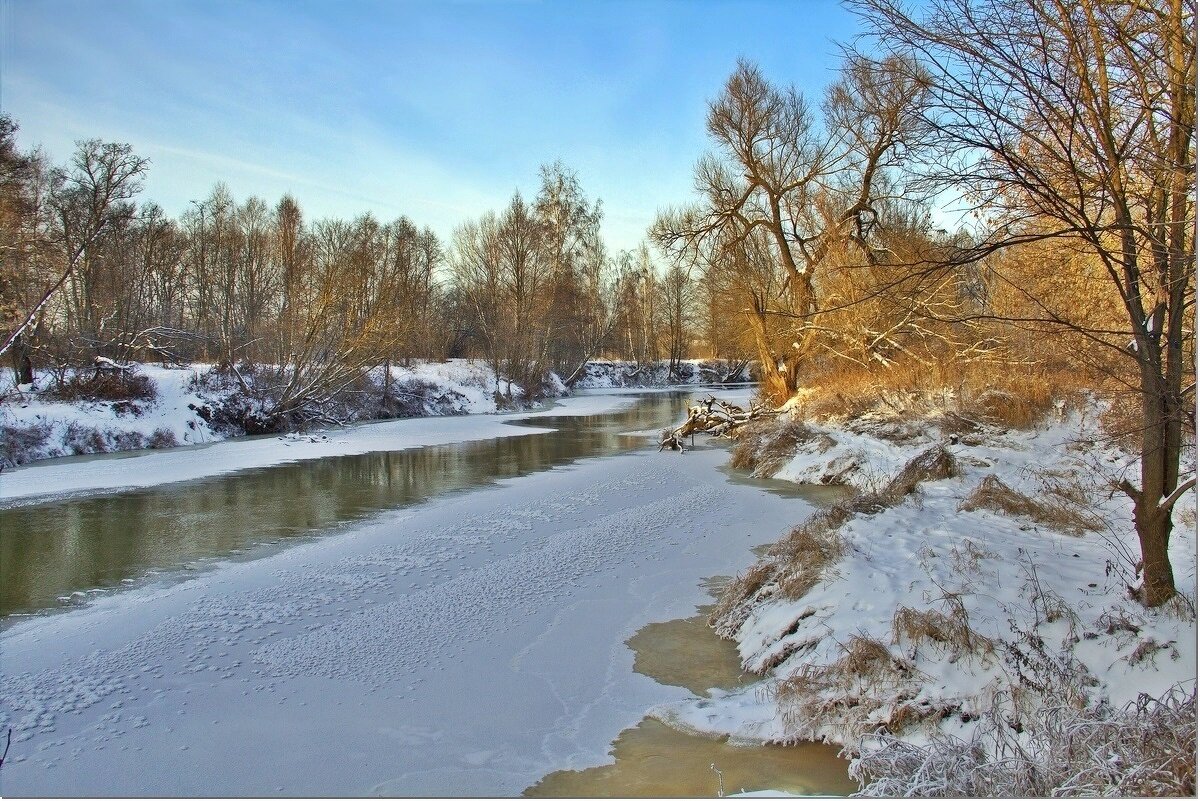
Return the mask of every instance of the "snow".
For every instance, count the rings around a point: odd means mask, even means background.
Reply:
[[[1128,597],[1127,586],[1136,585],[1131,555],[1138,552],[1131,525],[1132,503],[1113,483],[1134,468],[1131,459],[1101,435],[1095,409],[1065,415],[1033,431],[991,431],[947,446],[958,464],[958,476],[925,483],[902,503],[872,514],[857,514],[838,529],[846,544],[844,557],[798,600],[788,599],[768,583],[734,634],[746,668],[766,673],[761,682],[707,699],[690,699],[657,707],[652,714],[686,730],[750,741],[824,739],[857,748],[859,735],[889,721],[904,706],[928,712],[927,718],[901,731],[902,739],[922,745],[935,730],[968,737],[978,717],[996,702],[1013,703],[1009,688],[1024,688],[1067,665],[1064,687],[1075,683],[1094,702],[1104,698],[1118,707],[1144,693],[1158,696],[1177,684],[1193,687],[1197,676],[1195,604],[1197,587],[1196,495],[1191,491],[1178,504],[1170,554],[1178,587],[1193,612],[1176,607],[1148,610]],[[776,475],[796,482],[843,482],[865,491],[877,491],[914,456],[941,441],[933,425],[906,430],[896,425],[811,423],[814,436]],[[1055,487],[1084,495],[1100,527],[1078,536],[1019,515],[961,509],[966,496],[990,474],[1027,496],[1045,499]],[[812,689],[804,709],[776,700],[777,684],[802,668],[810,672],[836,664],[856,636],[875,640],[908,669],[901,674],[845,676],[847,684]],[[969,653],[928,640],[913,642],[896,632],[893,619],[900,608],[950,614],[958,601],[972,630],[994,644]],[[858,699],[847,712],[813,715],[814,701],[844,701],[847,692]]]
[[[725,362],[715,360],[693,359],[679,362],[677,375],[670,375],[670,362],[665,360],[641,364],[630,361],[595,359],[586,365],[583,375],[575,382],[573,389],[610,389],[626,387],[648,387],[670,385],[691,385],[717,382],[724,377],[730,368]],[[748,367],[743,367],[742,380],[749,381]]]
[[[303,460],[539,433],[548,429],[508,424],[550,416],[587,416],[616,410],[634,403],[636,398],[595,395],[567,398],[540,410],[506,414],[485,414],[496,410],[493,397],[480,383],[492,380],[490,371],[473,363],[422,364],[402,373],[463,396],[462,411],[473,414],[426,419],[417,418],[355,425],[310,434],[229,439],[224,441],[187,406],[207,402],[188,388],[195,372],[142,367],[159,388],[159,401],[138,417],[120,417],[109,404],[80,405],[32,400],[25,406],[0,405],[0,425],[26,424],[40,419],[64,430],[72,421],[97,427],[120,426],[149,433],[159,426],[177,432],[179,442],[203,442],[201,447],[141,451],[120,459],[105,459],[101,470],[93,457],[76,457],[22,466],[0,472],[0,504],[39,501],[55,496],[151,486]],[[392,368],[398,379],[400,368]]]
[[[180,444],[196,444],[212,442],[223,438],[211,429],[192,407],[200,407],[209,401],[195,390],[198,378],[212,366],[198,364],[186,369],[171,369],[148,365],[140,365],[137,371],[152,381],[157,391],[156,401],[138,404],[140,412],[125,411],[126,407],[108,402],[65,402],[45,399],[40,395],[50,387],[51,375],[42,373],[35,385],[24,385],[20,399],[10,398],[0,405],[0,427],[23,428],[39,425],[48,426],[47,442],[37,458],[51,458],[75,453],[70,446],[72,426],[79,432],[97,430],[111,449],[115,435],[130,431],[147,438],[158,430],[166,431]]]
[[[54,380],[49,373],[42,373],[34,385],[25,385],[14,393],[10,376],[0,377],[0,395],[7,397],[0,405],[0,429],[15,437],[22,431],[39,431],[41,443],[25,448],[22,461],[140,448],[203,444],[224,440],[227,435],[211,426],[202,409],[219,405],[233,395],[233,387],[217,388],[209,379],[213,365],[197,364],[172,369],[142,363],[131,367],[132,371],[149,379],[156,393],[152,400],[129,403],[98,401],[59,402],[48,395]],[[408,367],[393,365],[390,369],[393,391],[417,390],[424,399],[422,414],[492,414],[498,411],[493,391],[498,384],[503,392],[509,390],[508,381],[497,381],[494,372],[483,363],[460,359],[443,362],[416,362]],[[371,380],[382,387],[383,367],[370,371]],[[513,385],[515,395],[521,397],[522,389]]]
[[[691,615],[705,599],[701,578],[734,572],[751,561],[750,547],[772,540],[812,506],[727,480],[716,468],[728,458],[724,449],[702,447],[683,455],[660,454],[651,439],[641,451],[581,462],[400,510],[256,561],[230,563],[178,584],[138,588],[99,599],[85,608],[15,623],[0,636],[0,726],[14,726],[14,745],[0,780],[5,795],[486,795],[515,795],[550,771],[606,763],[611,740],[655,704],[687,698],[690,692],[635,674],[626,640],[647,622]],[[383,431],[409,443],[461,435],[465,424],[480,434],[505,428],[496,417],[409,420],[370,426],[371,440],[337,447],[369,447]],[[562,413],[592,414],[625,400],[588,396],[522,419]],[[231,442],[186,452],[198,457],[222,449],[228,459],[255,442]],[[53,464],[15,472],[42,475],[43,487],[65,477]],[[104,468],[147,458],[105,459]],[[130,474],[155,481],[153,469]]]

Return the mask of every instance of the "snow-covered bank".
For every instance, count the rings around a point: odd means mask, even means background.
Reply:
[[[1118,708],[1144,693],[1157,696],[1180,684],[1189,692],[1196,682],[1196,495],[1190,492],[1176,507],[1171,556],[1181,597],[1161,609],[1148,610],[1129,597],[1138,559],[1129,499],[1113,485],[1133,463],[1100,432],[1094,408],[1070,413],[1061,408],[1053,421],[1028,432],[958,424],[962,430],[944,430],[931,420],[875,419],[840,424],[790,423],[795,455],[774,460],[767,472],[793,481],[848,484],[864,491],[858,500],[796,528],[727,593],[713,621],[719,632],[735,639],[747,668],[764,674],[763,682],[731,693],[659,707],[657,717],[690,730],[754,741],[827,740],[857,750],[873,742],[859,739],[881,729],[918,746],[943,733],[966,738],[997,717],[1019,727],[1048,706],[1110,704]]]
[[[585,367],[583,375],[573,384],[573,389],[604,389],[630,387],[660,387],[664,386],[751,382],[749,363],[698,359],[680,361],[673,373],[669,361],[660,361],[643,364],[629,361],[599,360],[590,361]]]
[[[155,486],[284,463],[322,458],[542,433],[546,428],[508,423],[558,416],[587,416],[616,410],[637,402],[635,397],[591,395],[561,399],[553,406],[542,410],[490,415],[472,415],[406,419],[356,425],[313,434],[235,438],[200,447],[144,451],[98,462],[94,457],[55,460],[4,471],[0,476],[0,504],[45,500],[57,496]]]
[[[145,395],[107,400],[88,391],[86,379],[71,392],[64,393],[50,373],[43,371],[33,385],[13,386],[11,373],[0,370],[0,470],[46,459],[204,444],[239,438],[247,433],[237,418],[257,412],[262,400],[243,397],[237,381],[204,363],[174,369],[139,363],[131,371]],[[383,419],[499,413],[515,405],[536,408],[540,403],[523,401],[525,391],[498,377],[486,363],[455,358],[445,362],[415,362],[410,366],[377,367],[367,374],[363,386],[350,392],[339,419],[349,423]],[[584,392],[611,389],[663,388],[719,381],[737,370],[735,364],[695,360],[682,363],[673,375],[666,361],[639,366],[631,362],[599,361],[591,364],[574,388]],[[552,395],[565,396],[569,392],[557,376],[549,372],[546,383]],[[67,384],[91,377],[91,369],[67,375]],[[254,384],[253,372],[242,377]],[[339,436],[333,433],[322,426],[325,436]],[[748,378],[745,367],[736,377]]]
[[[240,397],[237,383],[227,376],[218,376],[211,365],[197,364],[171,369],[145,364],[133,366],[134,377],[144,385],[146,396],[113,400],[90,397],[86,390],[68,400],[61,400],[51,373],[42,373],[34,384],[13,388],[8,372],[1,378],[0,401],[0,467],[10,467],[48,458],[211,443],[245,434],[224,413],[228,407],[253,403]],[[498,412],[494,387],[509,388],[484,364],[465,360],[442,362],[415,362],[411,367],[391,366],[388,380],[381,366],[368,374],[367,380],[381,399],[386,394],[387,410],[375,406],[348,410],[348,422],[382,416],[401,418]],[[523,393],[518,386],[513,393],[519,398]]]
[[[141,588],[99,599],[86,608],[17,623],[0,635],[0,726],[14,726],[14,745],[0,778],[5,795],[515,795],[550,771],[604,763],[615,734],[641,720],[646,707],[691,695],[635,673],[626,640],[648,622],[690,615],[706,598],[700,578],[735,571],[750,561],[749,547],[769,541],[811,506],[729,481],[715,468],[727,458],[722,448],[660,455],[648,440],[646,449],[515,479],[469,494],[442,497],[257,561],[230,564],[169,587]],[[568,399],[564,409],[596,411],[612,399]],[[418,428],[497,419],[409,420]]]

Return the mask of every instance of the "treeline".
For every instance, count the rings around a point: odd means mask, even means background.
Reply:
[[[259,198],[235,199],[222,184],[175,219],[140,194],[149,163],[124,144],[82,141],[67,164],[52,167],[41,153],[18,150],[15,120],[0,117],[0,310],[4,341],[20,384],[30,382],[35,366],[63,375],[100,357],[116,361],[213,362],[240,376],[248,366],[274,388],[273,406],[281,413],[338,390],[370,367],[417,358],[477,357],[487,359],[502,374],[536,394],[550,369],[569,381],[587,359],[602,355],[642,362],[695,355],[738,358],[740,345],[721,335],[721,326],[703,326],[699,295],[685,268],[658,268],[647,247],[610,254],[601,238],[602,205],[586,196],[576,175],[560,163],[542,167],[538,192],[528,202],[518,192],[504,209],[461,224],[449,243],[405,217],[385,223],[366,213],[353,219],[307,219],[298,200],[288,195],[272,205]]]

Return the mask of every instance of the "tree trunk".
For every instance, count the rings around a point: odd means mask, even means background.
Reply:
[[[1141,600],[1144,605],[1151,608],[1159,606],[1171,599],[1176,593],[1175,582],[1168,554],[1169,539],[1173,523],[1170,512],[1158,513],[1153,508],[1144,511],[1140,509],[1135,512],[1135,522],[1143,560],[1143,584],[1141,592]]]
[[[1130,493],[1134,501],[1134,522],[1141,549],[1143,568],[1142,602],[1149,607],[1159,606],[1175,595],[1176,589],[1168,552],[1172,521],[1171,508],[1161,502],[1176,488],[1179,452],[1171,453],[1169,404],[1156,365],[1145,355],[1141,358],[1142,386],[1142,423],[1141,486],[1138,492]]]
[[[32,349],[22,334],[18,334],[13,341],[11,352],[11,360],[17,385],[34,383],[34,376],[32,362]]]

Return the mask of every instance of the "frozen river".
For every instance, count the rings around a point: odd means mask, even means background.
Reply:
[[[616,412],[632,398],[582,399],[540,416],[538,429],[503,426],[500,420],[464,422],[476,444],[454,445],[453,422],[428,420],[365,427],[300,462],[272,466],[264,455],[246,465],[246,442],[210,446],[197,458],[242,468],[219,478],[187,475],[194,465],[161,461],[139,472],[137,463],[163,454],[32,467],[14,474],[3,538],[36,556],[39,540],[90,559],[111,544],[129,557],[98,580],[26,558],[27,590],[4,592],[10,610],[48,609],[64,590],[134,582],[63,612],[13,619],[0,637],[0,724],[13,727],[13,745],[0,776],[4,795],[517,795],[550,772],[603,764],[613,739],[655,704],[691,697],[691,691],[636,674],[627,640],[648,623],[686,617],[707,599],[702,580],[748,567],[754,546],[773,541],[807,514],[810,503],[727,478],[725,449],[704,446],[683,455],[658,453],[652,434],[681,414],[683,399],[659,394]],[[371,453],[372,428],[385,449],[442,442],[407,454],[431,453],[424,468],[396,454]],[[131,499],[152,513],[147,519],[126,508],[92,529],[77,521]],[[203,544],[179,549],[130,546],[164,537],[153,525]],[[114,492],[103,471],[117,463],[137,490]],[[91,493],[69,501],[39,503],[34,488]],[[344,462],[330,479],[330,459],[364,453],[367,463]],[[11,530],[16,515],[60,521]]]

